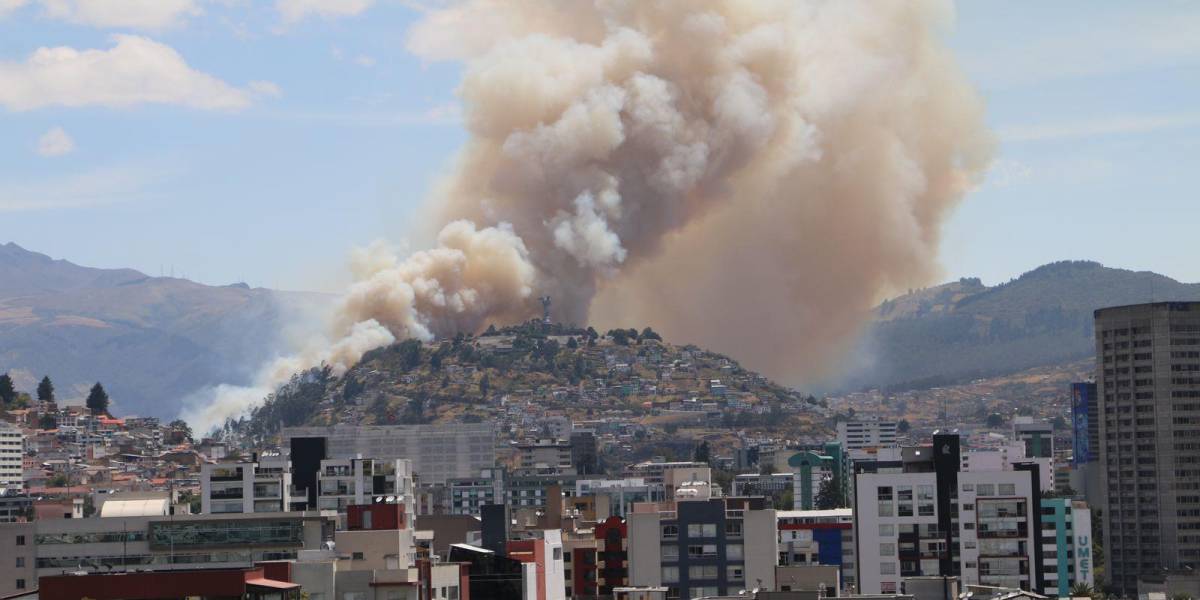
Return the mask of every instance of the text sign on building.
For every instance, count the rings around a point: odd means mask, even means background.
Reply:
[[[1090,587],[1094,585],[1092,547],[1091,525],[1090,510],[1072,510],[1072,531],[1074,539],[1074,547],[1076,582],[1086,584]]]

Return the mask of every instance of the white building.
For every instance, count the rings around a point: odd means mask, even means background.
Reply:
[[[267,456],[255,462],[225,462],[201,465],[202,514],[280,512],[290,511],[292,499],[290,462],[286,458],[278,456]]]
[[[856,463],[854,492],[856,572],[860,594],[899,593],[904,577],[937,576],[958,576],[965,585],[981,585],[1040,590],[1043,558],[1041,509],[1038,503],[1041,491],[1040,465],[1033,462],[1007,464],[1008,469],[963,470],[957,434],[934,435],[933,447],[904,448],[899,460]],[[957,556],[951,553],[956,546],[960,549]]]
[[[321,461],[317,479],[318,483],[317,509],[322,510],[336,510],[344,513],[347,506],[369,504],[377,497],[387,497],[387,502],[403,504],[407,507],[415,507],[415,498],[411,462],[403,459],[384,460],[355,458],[351,459],[327,459]]]
[[[875,419],[852,421],[842,421],[837,424],[838,440],[844,450],[895,446],[897,442],[897,423],[893,421],[883,421]]]
[[[22,430],[6,423],[0,422],[0,494],[7,490],[16,490],[20,491],[24,489],[23,470],[22,466],[24,437]]]

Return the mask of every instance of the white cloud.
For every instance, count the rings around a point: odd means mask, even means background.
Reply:
[[[1104,135],[1141,134],[1162,130],[1193,127],[1200,126],[1200,114],[1194,113],[1150,115],[1117,115],[1076,121],[1003,127],[998,130],[999,138],[1005,142],[1036,142],[1083,138]]]
[[[8,14],[22,7],[28,3],[28,0],[0,0],[0,18],[4,17]]]
[[[360,54],[354,58],[354,63],[361,66],[367,67],[371,67],[376,64],[376,60],[372,57],[364,54]]]
[[[62,127],[54,127],[41,136],[38,141],[37,149],[37,153],[44,157],[53,157],[62,156],[71,152],[75,149],[75,145],[74,141],[65,131]]]
[[[53,105],[73,107],[96,105],[111,107],[125,107],[149,103],[181,105],[193,108],[234,110],[248,107],[252,102],[252,91],[236,88],[210,75],[191,68],[180,54],[170,47],[147,38],[133,35],[114,35],[115,46],[107,50],[79,50],[69,47],[41,47],[24,62],[0,62],[0,105],[14,111],[29,110]]]
[[[268,97],[278,97],[282,95],[282,90],[278,85],[272,82],[259,80],[250,82],[248,85],[249,90],[259,96]]]
[[[310,16],[317,16],[326,18],[355,16],[361,14],[373,5],[375,0],[276,0],[276,8],[282,17],[285,23],[294,23],[302,20]]]
[[[196,16],[203,13],[196,0],[40,0],[48,17],[84,25],[105,28],[132,28],[157,30],[175,27],[183,24],[188,17]]]
[[[163,173],[154,174],[147,170],[121,167],[117,168],[102,168],[80,174],[63,177],[59,176],[39,182],[13,182],[13,178],[4,178],[9,183],[0,183],[0,213],[75,208],[106,205],[139,200],[146,197],[150,187]]]

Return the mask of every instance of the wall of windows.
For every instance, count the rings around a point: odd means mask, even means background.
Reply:
[[[301,520],[232,520],[228,521],[173,522],[154,522],[150,524],[150,543],[152,548],[157,549],[172,547],[241,546],[281,545],[302,545],[304,538],[304,526]]]

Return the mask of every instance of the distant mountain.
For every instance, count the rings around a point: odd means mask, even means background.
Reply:
[[[1087,358],[1094,353],[1093,310],[1104,307],[1166,300],[1200,300],[1200,284],[1186,284],[1158,274],[1105,267],[1097,262],[1065,261],[1044,265],[1009,282],[992,287],[985,286],[977,279],[967,279],[913,292],[879,305],[876,320],[862,343],[858,365],[840,386],[846,389],[869,387],[914,388],[929,387]]]
[[[95,269],[53,259],[10,243],[0,246],[0,372],[12,372],[19,388],[30,391],[43,375],[50,375],[62,400],[80,397],[93,382],[101,381],[112,396],[114,412],[171,418],[177,416],[182,398],[203,387],[219,383],[245,383],[274,348],[288,311],[309,308],[324,301],[320,295],[276,291],[237,284],[226,286],[208,286],[183,279],[149,276],[132,269]]]

